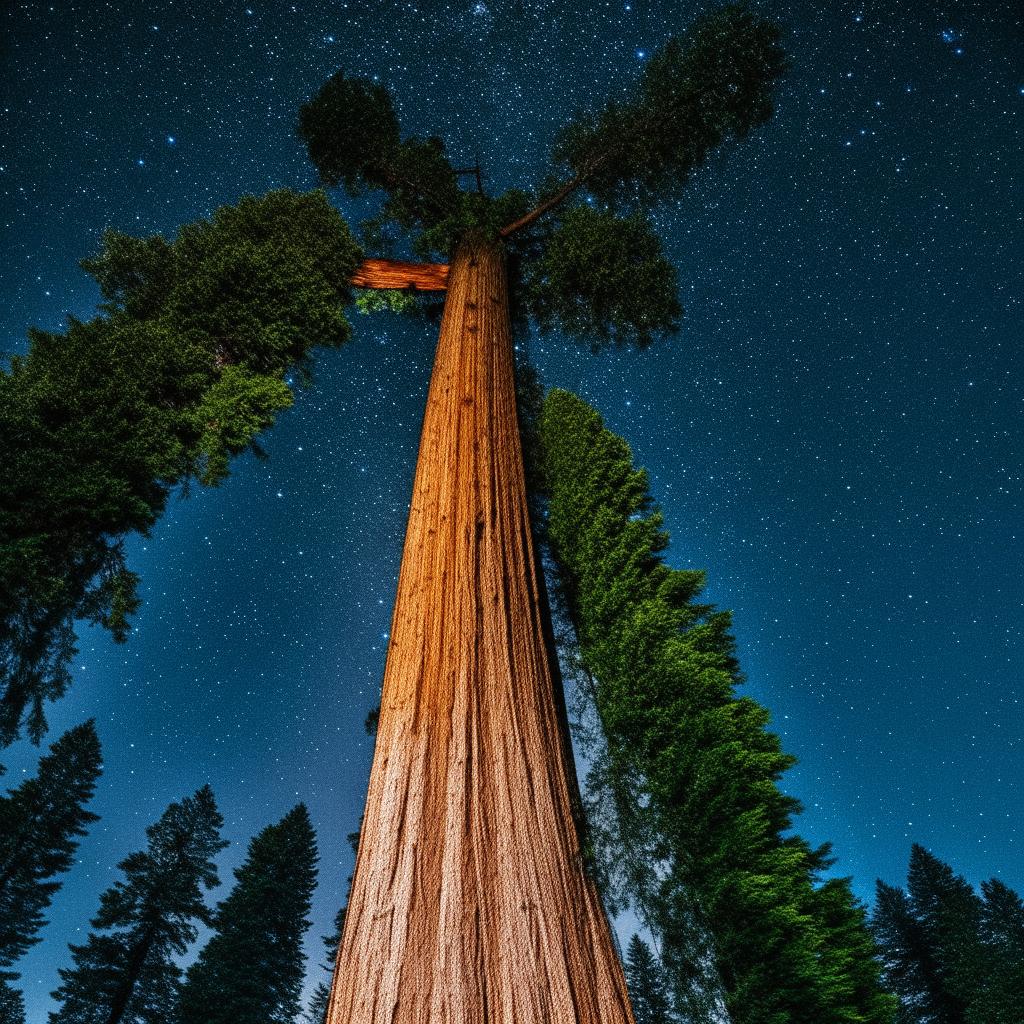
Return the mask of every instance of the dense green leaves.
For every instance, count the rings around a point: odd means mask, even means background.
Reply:
[[[365,188],[387,192],[385,219],[393,220],[404,229],[431,227],[456,211],[460,195],[456,176],[445,154],[443,142],[436,138],[402,140],[391,97],[384,86],[364,79],[348,78],[339,70],[299,112],[298,132],[323,184],[331,186],[343,185],[350,195],[359,195]]]
[[[45,922],[42,914],[61,885],[55,878],[69,869],[80,838],[98,817],[84,808],[93,794],[101,768],[100,744],[91,720],[66,732],[39,761],[37,773],[0,798],[0,967],[10,967],[31,945],[39,941],[38,934]],[[12,1008],[16,1001],[12,995],[8,999]]]
[[[524,265],[525,304],[542,330],[560,330],[597,347],[608,342],[646,347],[656,336],[676,331],[682,310],[678,302],[675,270],[663,254],[662,248],[648,221],[639,215],[624,217],[583,204],[570,209],[549,234],[540,256]]]
[[[559,184],[555,174],[549,178],[536,209],[536,217],[559,217],[555,227],[545,234],[528,218],[527,238],[513,240],[524,248],[525,305],[543,329],[559,329],[597,345],[610,341],[646,346],[657,335],[676,331],[681,312],[673,272],[647,219],[654,204],[677,192],[725,140],[740,138],[771,117],[775,84],[786,68],[777,27],[738,5],[728,5],[701,18],[685,35],[671,38],[646,64],[640,80],[630,99],[609,101],[599,112],[579,117],[564,129],[555,147],[554,160],[568,179]],[[591,205],[580,202],[563,215],[559,208],[582,193],[589,193]]]
[[[36,742],[45,730],[44,701],[58,697],[67,686],[75,617],[102,624],[123,640],[136,605],[136,576],[125,566],[121,542],[128,533],[148,531],[161,513],[173,486],[191,479],[214,484],[226,475],[230,458],[255,445],[255,439],[293,399],[286,375],[306,372],[312,347],[342,344],[351,334],[344,307],[352,298],[348,283],[361,255],[340,216],[321,193],[301,194],[283,190],[217,210],[211,219],[184,227],[172,243],[158,236],[141,240],[108,230],[100,254],[83,264],[101,285],[105,314],[88,323],[73,320],[65,334],[30,331],[30,350],[0,374],[0,445],[7,454],[0,475],[0,742],[11,742],[24,721]]]
[[[165,1024],[173,1018],[181,971],[174,958],[183,954],[198,935],[197,924],[211,924],[211,916],[203,899],[203,892],[219,884],[213,858],[226,844],[218,834],[223,823],[208,785],[180,802],[171,804],[157,822],[147,829],[148,849],[131,854],[118,865],[124,877],[103,893],[98,914],[92,922],[94,930],[83,945],[71,945],[73,967],[59,970],[62,983],[53,996],[62,1005],[49,1016],[51,1024]]]
[[[317,850],[315,836],[305,805],[298,805],[278,823],[267,827],[251,841],[245,862],[235,872],[236,884],[227,898],[218,906],[213,923],[214,935],[188,971],[181,993],[178,1015],[179,1024],[291,1024],[298,1012],[303,973],[302,937],[309,925],[308,915],[316,879]]]
[[[579,118],[564,130],[555,151],[555,158],[584,179],[584,187],[603,203],[649,202],[686,183],[692,174],[724,140],[741,137],[771,117],[773,88],[787,65],[779,44],[779,30],[773,23],[760,19],[741,5],[730,4],[702,17],[683,36],[673,38],[648,60],[635,94],[626,101],[610,101],[596,114]]]
[[[384,85],[364,79],[348,78],[340,70],[324,84],[315,96],[299,109],[298,132],[323,184],[333,187],[343,185],[350,194],[358,194],[362,187],[375,184],[377,175],[385,169],[400,144],[400,128],[389,92]]]
[[[562,574],[562,586],[577,633],[584,686],[590,688],[606,744],[592,777],[609,812],[592,833],[599,861],[614,865],[610,874],[657,935],[678,1011],[693,1019],[714,1019],[714,1004],[721,998],[734,1024],[830,1024],[890,1021],[892,1006],[881,993],[863,913],[842,881],[815,884],[828,862],[825,848],[816,850],[789,832],[797,803],[779,790],[779,778],[792,761],[768,730],[766,709],[734,692],[741,680],[728,615],[698,601],[704,575],[667,566],[660,555],[668,542],[642,472],[634,467],[627,443],[604,428],[598,414],[578,397],[557,389],[548,394],[540,419],[541,452],[549,496],[547,535]]]

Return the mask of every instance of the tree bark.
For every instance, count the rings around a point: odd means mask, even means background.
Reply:
[[[461,245],[453,263],[424,420],[387,659],[375,753],[357,860],[327,1017],[331,1024],[633,1024],[622,971],[595,886],[585,873],[573,811],[577,782],[560,715],[561,687],[546,642],[547,608],[532,545],[516,412],[506,270],[500,244],[471,239]]]
[[[427,264],[384,259],[371,258],[363,261],[354,273],[351,284],[356,287],[376,289],[413,289],[423,291],[442,291],[446,289],[449,269],[447,264]]]

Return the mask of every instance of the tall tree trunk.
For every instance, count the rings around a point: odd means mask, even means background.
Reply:
[[[355,872],[327,1018],[335,1024],[633,1024],[624,979],[596,888],[585,874],[574,816],[575,772],[559,716],[560,694],[545,639],[547,609],[532,547],[516,412],[506,270],[501,245],[471,238],[462,243],[450,268],[447,297],[427,403],[388,652],[375,753]]]
[[[155,937],[155,925],[149,924],[139,941],[132,949],[129,955],[125,975],[115,991],[105,1024],[120,1024],[133,994]]]

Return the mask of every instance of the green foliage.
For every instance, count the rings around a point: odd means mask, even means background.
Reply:
[[[669,1024],[676,1019],[671,1011],[671,1005],[660,966],[648,946],[638,935],[634,934],[630,941],[624,967],[636,1024]]]
[[[524,263],[525,304],[542,330],[558,330],[582,340],[589,340],[595,349],[606,343],[626,344],[644,348],[658,335],[677,331],[682,309],[678,302],[675,270],[663,254],[662,248],[647,219],[638,215],[623,217],[582,204],[569,210],[550,234],[539,258]]]
[[[42,914],[61,885],[55,878],[69,869],[79,840],[98,816],[84,809],[94,792],[101,769],[100,745],[92,719],[66,732],[40,760],[36,776],[26,780],[0,798],[0,968],[13,964],[31,945],[39,941],[37,934],[45,922]]]
[[[1024,989],[1024,905],[1016,893],[997,880],[983,882],[980,897],[963,877],[918,844],[913,844],[906,891],[878,882],[876,906],[872,924],[881,952],[887,985],[901,998],[901,1024],[1022,1024],[1024,1017],[1021,994]]]
[[[87,942],[71,946],[73,967],[59,970],[62,984],[53,995],[61,1007],[50,1015],[50,1024],[165,1024],[172,1019],[182,973],[176,962],[198,935],[196,923],[212,924],[202,893],[220,883],[212,858],[227,844],[218,835],[223,823],[208,785],[179,803],[172,803],[157,822],[147,829],[148,849],[130,854],[119,866],[125,877],[104,892]]]
[[[361,314],[369,314],[385,311],[405,314],[409,314],[418,310],[420,305],[416,294],[408,290],[396,289],[357,289],[355,297],[355,307]]]
[[[967,1024],[1022,1024],[1024,1017],[1021,996],[1024,991],[1024,903],[1018,894],[997,879],[981,882],[983,898],[981,917],[980,937],[987,966],[967,1014]]]
[[[138,604],[135,575],[125,566],[122,541],[127,534],[148,531],[162,512],[173,486],[193,478],[212,484],[224,478],[231,457],[255,445],[256,437],[293,398],[284,377],[294,369],[306,374],[311,347],[341,345],[351,334],[344,307],[351,299],[349,280],[362,254],[322,192],[305,195],[283,190],[217,210],[211,219],[184,227],[172,243],[158,236],[141,240],[108,230],[99,255],[82,263],[100,284],[104,314],[87,323],[72,320],[65,334],[31,331],[29,352],[0,374],[0,445],[6,453],[0,480],[0,745],[13,741],[24,721],[36,743],[45,731],[44,702],[61,696],[69,682],[67,665],[74,652],[72,621],[78,617],[105,626],[122,641]]]
[[[291,1024],[298,1012],[304,965],[302,943],[317,873],[317,855],[315,835],[305,806],[300,804],[276,824],[267,827],[251,841],[245,862],[235,872],[236,884],[227,898],[218,906],[213,923],[214,935],[189,969],[181,993],[178,1015],[179,1024]]]
[[[306,146],[309,157],[319,173],[321,183],[333,187],[342,185],[350,195],[358,195],[364,186],[375,187],[376,176],[385,168],[400,144],[400,128],[390,95],[385,86],[365,79],[348,78],[340,70],[328,80],[314,97],[300,108],[297,132]]]
[[[646,64],[638,86],[630,100],[608,102],[600,112],[578,118],[564,130],[555,148],[555,161],[567,165],[572,173],[586,175],[585,187],[602,203],[646,203],[684,185],[715,149],[729,138],[740,138],[771,117],[773,87],[786,68],[777,26],[754,15],[741,5],[729,4],[700,18],[689,31],[668,41]]]
[[[741,679],[728,614],[697,602],[705,580],[700,572],[672,569],[660,557],[668,542],[642,470],[635,469],[627,443],[604,428],[598,414],[578,397],[557,389],[548,394],[539,422],[549,502],[547,536],[563,577],[562,586],[578,636],[580,669],[589,680],[606,745],[599,778],[618,823],[594,834],[603,861],[626,864],[623,896],[636,904],[657,934],[679,1013],[705,1020],[720,996],[734,1024],[830,1024],[891,1021],[892,1005],[881,993],[863,914],[843,882],[815,885],[828,862],[826,849],[813,849],[789,831],[798,805],[777,787],[782,774],[793,762],[767,727],[766,709],[734,691]],[[602,835],[615,843],[602,848]]]
[[[384,220],[393,221],[405,230],[433,227],[457,210],[460,193],[457,180],[439,138],[410,138],[402,140],[391,97],[384,86],[365,79],[347,78],[340,70],[299,110],[298,133],[324,185],[343,186],[350,195],[360,195],[365,189],[382,190],[386,193]]]
[[[531,197],[519,189],[511,189],[499,196],[492,198],[477,192],[462,192],[452,212],[412,240],[412,250],[420,259],[431,260],[436,253],[446,256],[454,253],[460,240],[472,234],[490,239],[496,239],[501,228],[527,211],[531,203]]]
[[[227,476],[230,458],[239,454],[252,444],[253,438],[273,424],[276,413],[291,406],[293,399],[292,391],[285,382],[275,377],[254,372],[241,365],[227,365],[192,412],[199,438],[196,444],[196,471],[201,484],[215,485]]]

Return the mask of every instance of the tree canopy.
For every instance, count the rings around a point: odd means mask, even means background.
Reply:
[[[226,899],[219,904],[212,923],[215,933],[186,973],[177,1014],[178,1024],[291,1024],[298,1013],[304,963],[302,945],[317,875],[316,839],[306,807],[300,803],[277,824],[268,826],[250,842],[245,861],[235,872],[236,884]]]
[[[1024,1021],[1021,994],[1024,989],[1024,904],[1018,894],[996,878],[982,883],[980,895],[946,863],[919,844],[912,845],[906,890],[879,881],[872,925],[880,948],[887,985],[900,997],[900,1024],[1020,1024]]]
[[[9,372],[0,372],[0,444],[7,453],[0,478],[0,744],[12,742],[24,724],[36,742],[45,730],[44,702],[60,696],[67,686],[75,618],[102,625],[119,641],[127,638],[130,615],[138,608],[137,577],[125,564],[124,539],[133,532],[148,532],[162,512],[173,488],[191,481],[215,485],[227,475],[229,459],[247,449],[260,452],[255,439],[292,400],[291,376],[307,372],[312,347],[343,344],[351,334],[344,307],[352,298],[348,283],[361,253],[341,217],[320,191],[305,195],[283,190],[217,210],[210,220],[185,226],[173,241],[105,232],[100,254],[82,263],[99,284],[104,303],[101,315],[88,322],[73,320],[63,334],[32,330],[28,355],[13,358]]]
[[[36,774],[0,797],[0,967],[10,967],[30,946],[39,941],[39,932],[45,923],[43,915],[61,884],[56,878],[70,868],[80,839],[98,817],[84,807],[91,800],[101,768],[101,749],[92,719],[63,734],[40,760]],[[0,1022],[18,1018],[19,998],[0,980]],[[0,972],[0,979],[12,980],[17,976],[10,972]]]
[[[194,481],[212,485],[226,477],[231,458],[248,449],[260,453],[256,438],[292,400],[292,374],[305,375],[313,347],[341,345],[351,334],[344,308],[353,298],[348,284],[362,253],[341,216],[320,191],[304,195],[285,189],[217,210],[210,219],[184,226],[173,240],[106,231],[100,252],[81,264],[98,282],[104,302],[100,316],[57,333],[31,330],[29,351],[0,373],[0,444],[9,454],[0,476],[0,744],[10,743],[24,727],[37,743],[46,729],[44,705],[68,686],[76,619],[102,625],[123,641],[139,603],[137,577],[125,563],[124,539],[152,527],[174,489]],[[364,242],[385,251],[398,243],[424,258],[448,257],[468,234],[503,241],[510,250],[515,308],[543,330],[558,330],[595,347],[608,343],[644,345],[677,329],[682,312],[674,275],[652,223],[654,204],[682,187],[722,142],[741,137],[770,117],[775,84],[786,67],[776,25],[729,4],[669,40],[646,64],[629,97],[577,115],[560,134],[538,183],[494,196],[463,186],[440,138],[403,135],[389,91],[378,82],[336,73],[299,111],[298,132],[324,185],[381,197],[378,213],[362,226]]]

